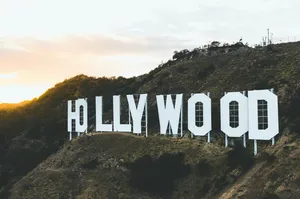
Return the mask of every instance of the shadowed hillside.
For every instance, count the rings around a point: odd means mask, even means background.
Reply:
[[[1,103],[0,106],[0,110],[3,109],[13,109],[21,107],[27,105],[30,101],[31,100],[27,100],[19,103]]]
[[[275,146],[271,146],[266,150],[253,159],[250,153],[242,147],[238,146],[232,149],[222,147],[218,145],[197,140],[185,139],[176,139],[152,136],[147,139],[127,134],[105,133],[92,136],[83,136],[67,144],[56,154],[50,157],[13,186],[11,198],[93,198],[158,198],[185,198],[189,199],[206,198],[290,198],[299,198],[299,164],[300,158],[299,135],[283,136]]]
[[[300,42],[267,46],[262,48],[250,48],[241,44],[230,47],[211,47],[205,50],[198,49],[177,52],[173,59],[142,76],[126,79],[121,77],[117,78],[97,78],[80,75],[58,84],[38,98],[21,107],[11,110],[4,109],[0,111],[0,147],[0,198],[6,198],[12,190],[16,199],[20,195],[35,198],[42,198],[38,194],[49,190],[54,198],[69,198],[69,194],[85,197],[86,186],[95,179],[88,177],[92,173],[96,175],[108,175],[100,178],[106,183],[96,185],[88,190],[91,195],[100,194],[104,197],[125,198],[131,189],[139,189],[134,194],[141,193],[135,197],[140,198],[148,192],[152,197],[154,191],[135,186],[139,184],[126,173],[120,173],[109,167],[103,172],[98,173],[88,166],[81,177],[78,172],[68,171],[51,180],[56,184],[65,182],[66,186],[71,186],[70,181],[74,183],[74,187],[59,189],[43,181],[49,173],[39,174],[41,167],[55,171],[50,163],[70,157],[70,162],[54,163],[58,173],[65,168],[80,168],[70,163],[86,156],[84,148],[80,148],[75,152],[69,151],[65,147],[75,147],[77,142],[88,142],[89,147],[97,146],[91,157],[97,156],[94,167],[103,169],[100,164],[98,162],[97,150],[105,153],[105,158],[114,158],[113,149],[105,151],[104,142],[122,152],[117,154],[119,158],[127,161],[127,165],[121,166],[129,170],[136,167],[134,162],[141,158],[141,164],[147,160],[151,166],[149,170],[160,168],[160,164],[159,151],[174,152],[163,144],[159,145],[161,139],[171,144],[177,141],[166,140],[159,137],[143,139],[111,136],[104,136],[85,137],[68,144],[64,145],[68,138],[66,130],[67,110],[67,100],[83,97],[89,98],[89,114],[93,117],[94,103],[94,96],[104,96],[104,113],[106,118],[111,117],[112,103],[112,96],[116,94],[149,93],[149,132],[153,135],[159,132],[155,98],[155,94],[166,94],[185,93],[185,101],[192,92],[209,92],[213,100],[213,129],[212,136],[219,145],[202,144],[196,149],[195,154],[200,153],[202,148],[206,146],[213,147],[213,153],[223,157],[209,164],[216,168],[206,182],[202,183],[200,179],[193,179],[197,162],[201,160],[202,156],[197,158],[191,162],[186,162],[187,153],[187,148],[193,146],[184,146],[178,145],[179,154],[167,156],[168,152],[165,158],[174,158],[174,164],[178,164],[178,169],[184,173],[178,176],[172,174],[168,182],[174,182],[170,189],[174,197],[184,198],[185,196],[209,197],[213,194],[218,194],[227,187],[229,191],[235,180],[228,180],[228,175],[235,170],[236,174],[232,174],[238,179],[241,175],[238,164],[231,165],[232,171],[226,167],[225,158],[229,154],[223,154],[222,141],[225,135],[219,132],[219,100],[223,92],[273,88],[278,95],[280,116],[280,130],[285,132],[287,143],[279,145],[288,149],[295,147],[298,139],[292,139],[291,133],[300,133],[300,107],[299,103],[300,93],[299,81],[300,77]],[[274,183],[275,176],[267,190],[286,190],[289,185],[282,182]],[[157,150],[156,155],[140,147],[153,139],[158,140],[153,150]],[[130,143],[134,141],[141,151],[136,153],[136,157],[127,157],[126,153],[132,150]],[[259,151],[266,150],[274,150],[268,153],[277,153],[286,149],[270,149],[269,142],[259,146]],[[253,191],[256,195],[265,194],[266,190],[246,183],[245,187],[253,187]],[[49,156],[62,147],[61,151],[52,156],[20,181],[19,180]],[[122,190],[108,193],[109,186],[120,186]],[[287,174],[280,168],[276,172],[287,181]],[[262,184],[267,184],[267,172],[263,172]],[[199,140],[177,142],[184,143],[200,144]],[[289,160],[298,168],[296,159],[292,156]],[[280,162],[284,156],[275,154],[275,159]],[[184,179],[189,182],[184,186],[178,182]],[[204,183],[217,186],[216,191]],[[28,186],[23,185],[25,180],[30,181]],[[144,176],[148,178],[146,174],[135,174],[139,176]],[[163,197],[171,193],[167,193],[156,197]],[[293,190],[300,188],[293,184]],[[214,156],[209,155],[209,159],[214,160]],[[90,124],[95,122],[91,116]],[[207,168],[203,162],[200,167]],[[64,154],[72,152],[74,156]],[[115,197],[117,193],[125,193]],[[275,139],[281,139],[282,134]],[[123,141],[117,145],[119,139]],[[220,163],[224,167],[217,167]],[[201,183],[205,187],[199,188]],[[195,192],[191,191],[195,185]],[[128,147],[121,150],[124,145]],[[111,182],[121,183],[115,185]],[[161,193],[158,189],[155,193]],[[248,141],[249,146],[253,143]],[[253,174],[251,178],[256,179]]]
[[[130,135],[114,134],[109,133],[91,136],[84,136],[69,143],[55,155],[49,158],[26,176],[13,187],[13,198],[54,198],[58,197],[65,198],[72,196],[80,198],[169,198],[173,195],[177,198],[200,198],[203,194],[214,195],[226,184],[226,175],[228,171],[233,170],[228,166],[224,166],[228,160],[227,151],[216,145],[205,143],[198,140],[182,139],[181,140],[156,137],[150,137],[147,139]]]

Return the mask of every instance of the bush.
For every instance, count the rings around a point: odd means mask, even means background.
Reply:
[[[151,156],[146,155],[138,159],[132,163],[127,163],[127,167],[131,172],[130,181],[132,187],[157,195],[164,195],[164,194],[168,195],[174,189],[173,184],[175,179],[183,177],[187,175],[190,170],[189,166],[185,165],[183,161],[184,161],[184,154],[180,153],[174,154],[165,154],[154,160]]]
[[[235,168],[240,167],[245,171],[251,168],[254,162],[254,159],[252,153],[245,148],[240,141],[236,141],[234,145],[233,150],[228,153],[228,163],[231,168]]]

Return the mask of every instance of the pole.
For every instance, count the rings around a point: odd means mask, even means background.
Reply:
[[[181,137],[183,137],[183,104],[182,102],[181,109]],[[183,98],[183,97],[182,96],[182,98]],[[183,99],[182,100],[183,102]]]
[[[86,122],[87,122],[87,128],[84,133],[85,134],[89,133],[88,132],[88,127],[89,129],[88,124],[88,118]],[[85,98],[85,100],[87,104],[88,107],[88,98]],[[88,112],[89,112],[87,107],[87,113],[86,113],[88,117]],[[83,116],[84,117],[84,113]],[[84,118],[83,119],[84,122]],[[83,109],[83,111],[84,111],[84,110]]]
[[[148,137],[148,109],[147,100],[146,98],[145,112],[146,126],[146,137]]]
[[[128,108],[128,115],[129,119],[128,117],[129,121],[129,124],[131,124],[131,117],[130,108]],[[134,125],[131,125],[131,132],[132,130],[132,126]]]
[[[267,29],[268,37],[268,41],[267,45],[269,45],[270,41],[269,43],[269,28]]]
[[[246,149],[246,135],[247,131],[243,136],[243,144]],[[246,91],[243,91],[243,95],[246,96]]]
[[[271,33],[271,37],[270,42],[272,45],[273,41],[273,33]]]
[[[254,140],[254,155],[257,155],[257,140]]]
[[[193,140],[193,133],[191,131],[191,137]],[[192,96],[195,94],[191,93],[191,97]],[[196,114],[196,111],[195,112]]]
[[[273,137],[272,140],[272,145],[276,144],[275,143],[275,137]],[[273,93],[274,93],[274,89],[273,87],[270,91]]]
[[[208,138],[207,139],[208,139],[207,142],[210,143],[210,132],[208,132]],[[210,97],[210,92],[207,93],[207,96]],[[204,110],[203,110],[203,117],[204,117]],[[203,108],[203,109],[205,109]]]
[[[225,135],[225,147],[229,146],[228,145],[228,137],[226,133]],[[226,92],[224,92],[224,97],[226,94]]]
[[[102,118],[102,122],[103,122],[103,100],[102,100],[102,103],[101,103],[101,110],[102,110],[101,112],[101,115],[102,115],[101,119]],[[102,130],[100,131],[102,133]],[[96,112],[95,113],[96,114]],[[103,99],[103,98],[102,98]]]

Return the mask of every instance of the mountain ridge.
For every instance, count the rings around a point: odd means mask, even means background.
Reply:
[[[0,110],[0,118],[2,122],[0,126],[0,142],[1,146],[0,159],[0,190],[1,198],[5,198],[14,193],[16,189],[15,183],[24,177],[38,165],[63,147],[68,146],[68,135],[66,131],[67,109],[67,101],[87,96],[90,110],[94,109],[94,96],[103,96],[105,118],[111,117],[112,105],[111,97],[116,94],[122,95],[136,93],[149,93],[149,132],[152,137],[160,131],[158,121],[153,118],[158,118],[154,97],[150,97],[159,94],[210,92],[212,100],[213,125],[212,136],[221,148],[224,144],[224,134],[219,131],[219,100],[223,92],[274,88],[279,100],[280,132],[286,132],[276,136],[276,143],[288,135],[290,144],[297,143],[289,133],[298,133],[300,129],[300,117],[298,113],[300,109],[299,101],[300,97],[300,89],[298,81],[300,77],[300,42],[292,43],[272,45],[259,48],[251,48],[244,45],[239,45],[232,50],[224,51],[220,48],[211,48],[206,50],[180,51],[179,55],[175,53],[174,59],[167,62],[146,74],[137,77],[127,78],[120,77],[116,78],[108,78],[102,77],[98,78],[79,75],[57,84],[38,98],[21,107],[11,110]],[[271,147],[269,142],[260,142],[259,150],[262,154]],[[35,188],[29,188],[17,193],[23,194]],[[252,142],[248,141],[247,149],[251,151]],[[223,180],[222,182],[228,185],[233,182]],[[290,150],[288,144],[280,145]],[[91,119],[88,123],[93,124],[95,119]],[[146,154],[139,154],[137,158],[142,157]],[[94,115],[93,111],[89,111],[90,116]],[[263,190],[256,193],[262,195]],[[122,197],[126,198],[126,191]],[[271,187],[269,191],[276,190]],[[105,193],[106,189],[100,189]],[[204,191],[201,196],[205,197]],[[277,157],[280,163],[281,158]],[[184,95],[186,99],[189,95]],[[193,193],[187,188],[189,193]],[[294,161],[292,157],[290,161]]]

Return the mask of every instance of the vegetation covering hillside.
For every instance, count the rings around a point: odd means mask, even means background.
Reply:
[[[67,198],[71,197],[84,198],[176,198],[200,198],[206,194],[209,199],[216,195],[230,179],[229,173],[234,172],[238,173],[243,170],[232,170],[239,165],[243,169],[247,169],[248,162],[245,166],[245,162],[240,151],[238,163],[234,161],[223,148],[213,144],[209,144],[198,140],[184,139],[170,139],[162,137],[151,137],[147,138],[139,137],[126,134],[113,134],[109,133],[91,136],[84,136],[69,143],[56,154],[48,159],[13,186],[12,193],[12,198]],[[245,155],[249,158],[249,154],[244,151]]]
[[[31,100],[27,100],[19,103],[1,103],[0,106],[0,110],[3,109],[14,109],[20,107],[21,107],[28,104],[30,101]]]
[[[81,75],[65,80],[46,92],[39,98],[13,110],[0,109],[0,198],[6,198],[12,193],[12,197],[42,198],[48,192],[55,198],[68,198],[70,193],[84,198],[88,194],[100,194],[104,197],[121,198],[129,197],[128,193],[134,193],[135,198],[148,197],[162,193],[158,190],[147,190],[130,183],[131,175],[135,175],[129,168],[136,168],[134,163],[147,154],[154,158],[165,154],[169,158],[167,152],[175,152],[172,147],[176,146],[177,150],[183,154],[171,155],[171,159],[175,157],[175,164],[181,165],[180,157],[184,159],[182,168],[186,168],[181,176],[171,176],[174,180],[174,186],[168,194],[158,196],[171,195],[181,197],[197,196],[196,198],[215,196],[221,193],[226,186],[232,186],[235,180],[242,176],[244,170],[239,169],[239,164],[228,164],[228,154],[220,144],[224,136],[219,130],[219,100],[223,92],[273,88],[279,97],[280,129],[287,136],[286,141],[282,143],[283,133],[275,139],[279,140],[283,149],[260,145],[259,151],[265,150],[275,161],[267,163],[274,171],[264,172],[257,176],[253,175],[251,179],[259,179],[263,185],[269,183],[269,187],[264,186],[256,187],[248,181],[243,186],[259,196],[277,190],[276,195],[285,198],[281,191],[287,194],[300,187],[296,184],[288,184],[298,177],[294,169],[298,168],[297,159],[291,149],[297,149],[297,135],[300,131],[300,106],[299,102],[300,94],[299,80],[300,76],[300,43],[293,43],[273,45],[257,48],[251,48],[240,43],[231,46],[225,45],[221,47],[213,45],[206,49],[197,48],[192,51],[185,50],[175,53],[172,59],[147,74],[138,77],[128,78],[98,78]],[[213,100],[213,115],[214,119],[212,137],[219,139],[210,144],[204,144],[197,140],[184,140],[176,141],[158,137],[139,139],[131,137],[101,135],[92,137],[85,137],[66,144],[68,137],[66,130],[67,110],[67,100],[83,97],[89,98],[90,116],[93,116],[94,96],[103,96],[105,117],[111,117],[112,101],[112,94],[149,93],[149,132],[153,135],[158,132],[158,123],[155,99],[155,94],[167,94],[184,93],[186,98],[193,92],[209,92]],[[205,154],[209,152],[204,147],[211,149],[208,159],[209,164],[214,168],[209,177],[205,178],[198,178],[196,174],[199,161],[203,160],[204,156],[198,157],[198,153]],[[124,170],[124,174],[118,170],[103,166],[105,158],[116,158],[123,159],[125,165],[120,165]],[[94,168],[78,166],[85,158],[94,158],[98,156]],[[295,164],[293,168],[285,171],[283,159]],[[135,147],[139,148],[133,157],[126,155]],[[50,173],[54,186],[45,181]],[[148,143],[152,150],[147,150],[140,145]],[[194,153],[187,152],[192,146],[197,146]],[[92,148],[78,148],[79,143]],[[45,159],[59,150],[61,147],[60,151],[39,165]],[[275,176],[273,180],[268,180],[268,173]],[[67,187],[54,188],[63,182]],[[247,156],[246,165],[251,164],[251,158]],[[149,157],[141,160],[142,164],[146,161],[150,161]],[[105,143],[110,145],[112,149],[105,148]],[[74,182],[74,187],[66,188],[72,184],[68,181]],[[229,176],[236,171],[231,181]],[[66,168],[72,168],[72,171],[65,171]],[[88,183],[97,183],[90,187]],[[182,180],[189,182],[182,185]],[[281,180],[274,183],[279,176]],[[90,150],[92,155],[86,156]],[[98,178],[106,183],[98,182]],[[276,164],[278,169],[272,168]],[[111,193],[107,191],[115,189]],[[290,172],[291,176],[285,175]],[[94,122],[92,118],[90,124]],[[191,142],[191,146],[186,145]]]
[[[67,144],[56,154],[50,157],[13,186],[11,198],[46,198],[123,198],[134,199],[165,198],[184,198],[188,199],[207,198],[258,198],[300,198],[299,183],[300,178],[299,171],[300,152],[299,143],[299,136],[295,134],[282,137],[276,145],[270,147],[253,159],[250,153],[241,145],[236,145],[233,150],[227,149],[219,145],[191,139],[174,139],[154,136],[147,139],[127,134],[119,134],[105,133],[92,136],[83,136]]]

